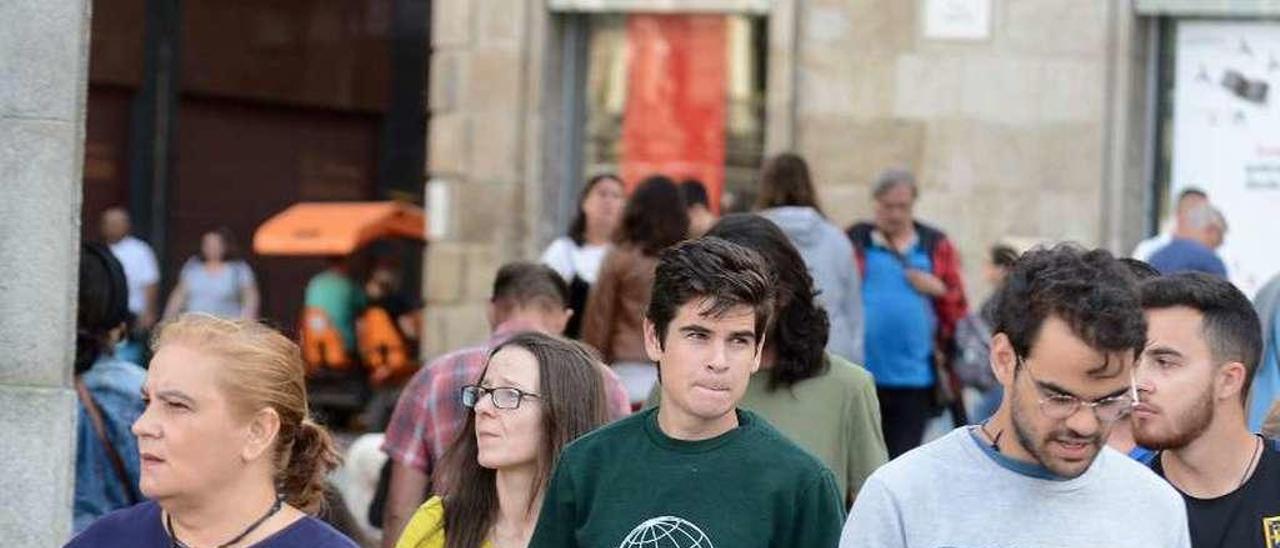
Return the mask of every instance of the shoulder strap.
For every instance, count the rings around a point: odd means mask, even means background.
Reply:
[[[915,226],[921,248],[931,258],[940,242],[945,236],[941,231],[927,224],[916,221]]]
[[[114,470],[123,488],[128,505],[132,506],[138,502],[134,494],[133,487],[125,468],[122,458],[108,438],[104,421],[97,405],[91,394],[80,378],[76,378],[75,383],[77,394],[89,417],[96,435],[106,452]]]
[[[873,227],[871,223],[861,222],[853,225],[846,232],[852,243],[857,251],[861,252],[870,246],[871,234]]]

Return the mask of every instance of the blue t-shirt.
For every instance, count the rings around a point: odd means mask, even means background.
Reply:
[[[80,378],[92,397],[102,417],[106,436],[122,462],[128,483],[122,481],[84,406],[78,402],[76,462],[76,475],[73,508],[73,530],[77,532],[83,530],[96,519],[114,510],[129,506],[131,495],[134,501],[143,499],[137,488],[140,470],[138,448],[131,427],[145,409],[141,397],[141,390],[147,373],[140,366],[109,356],[102,356]]]
[[[347,275],[331,270],[326,270],[313,277],[309,282],[305,290],[304,300],[307,307],[317,307],[324,311],[341,335],[346,348],[350,353],[356,350],[355,324],[356,317],[366,304],[365,293]]]
[[[932,272],[932,261],[919,244],[913,245],[901,259],[891,251],[874,243],[866,249],[866,266],[862,289],[865,315],[865,343],[866,369],[874,376],[877,386],[893,388],[927,388],[934,384],[933,356],[934,338],[938,321],[931,300],[911,286],[906,276],[904,261],[914,269]]]
[[[1155,252],[1150,259],[1148,263],[1164,275],[1188,271],[1205,273],[1215,275],[1225,279],[1227,275],[1227,270],[1224,262],[1215,254],[1213,250],[1198,242],[1189,239],[1175,238],[1169,244]]]
[[[96,521],[87,529],[72,539],[65,547],[71,548],[168,548],[173,545],[163,522],[161,508],[155,502],[147,501],[123,510],[113,512]],[[356,544],[344,535],[318,519],[307,516],[253,546],[257,548],[357,548]]]

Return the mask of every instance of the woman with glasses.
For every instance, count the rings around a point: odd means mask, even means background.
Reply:
[[[396,545],[400,548],[466,548],[527,546],[536,524],[543,494],[560,451],[571,441],[608,421],[607,406],[598,361],[583,345],[548,335],[530,332],[517,335],[495,348],[477,384],[464,387],[460,395],[463,404],[472,410],[459,437],[443,458],[440,482],[442,496],[432,497],[418,509]]]

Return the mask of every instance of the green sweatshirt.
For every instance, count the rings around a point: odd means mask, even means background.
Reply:
[[[700,441],[680,441],[664,435],[657,424],[657,409],[650,409],[584,436],[564,449],[548,489],[530,548],[756,548],[834,548],[838,542],[844,518],[840,492],[830,472],[816,458],[805,452],[749,411],[737,410],[740,426],[718,437]]]

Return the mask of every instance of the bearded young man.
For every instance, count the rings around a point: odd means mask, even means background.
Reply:
[[[1260,358],[1262,346],[1260,321],[1248,299],[1229,282],[1204,274],[1180,274],[1146,281],[1142,287],[1142,300],[1149,326],[1149,342],[1135,376],[1140,402],[1135,408],[1133,423],[1135,441],[1158,451],[1151,468],[1175,487],[1185,499],[1192,543],[1195,548],[1274,548],[1280,546],[1280,452],[1275,443],[1251,432],[1246,424],[1245,399]]]
[[[1136,462],[1104,445],[1111,427],[1132,409],[1132,367],[1146,340],[1146,323],[1139,307],[1135,278],[1107,252],[1063,246],[1030,251],[1017,262],[996,297],[990,362],[1005,394],[996,414],[983,425],[963,427],[880,468],[863,485],[843,532],[840,547],[892,548],[954,546],[1098,546],[1144,548],[1187,548],[1189,544],[1185,510],[1176,492]]]

